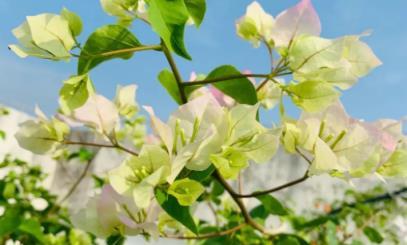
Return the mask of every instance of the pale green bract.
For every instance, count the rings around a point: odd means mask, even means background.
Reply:
[[[62,16],[54,14],[41,14],[34,16],[28,16],[26,21],[18,27],[13,30],[13,34],[19,41],[21,46],[17,45],[9,45],[9,48],[19,56],[23,58],[29,56],[33,56],[41,58],[56,60],[69,60],[71,56],[70,51],[76,44],[71,30],[69,21]]]
[[[140,3],[139,4],[139,0],[100,0],[100,2],[105,12],[110,15],[115,16],[118,18],[118,23],[122,25],[126,26],[130,25],[132,21],[136,18],[140,9],[144,8],[144,2]]]
[[[172,182],[184,166],[189,169],[199,171],[204,170],[210,166],[211,162],[225,175],[229,178],[235,178],[239,170],[247,166],[249,159],[259,162],[265,162],[271,158],[277,150],[279,134],[280,130],[270,130],[263,127],[260,123],[256,121],[258,106],[238,105],[229,110],[222,108],[210,94],[205,94],[179,107],[179,110],[172,114],[168,123],[164,123],[155,116],[151,108],[146,108],[150,115],[152,127],[172,156],[172,172],[169,181]]]
[[[280,133],[279,129],[270,130],[263,127],[256,119],[258,109],[258,105],[252,106],[240,104],[230,109],[227,113],[227,128],[224,129],[227,133],[221,148],[221,151],[211,155],[211,159],[214,165],[224,177],[232,179],[236,178],[239,172],[248,165],[248,161],[252,160],[258,163],[263,163],[271,159],[277,151],[279,142]]]
[[[264,40],[267,42],[269,42],[271,38],[271,31],[273,27],[274,23],[274,17],[266,13],[258,2],[255,1],[247,7],[246,14],[237,21],[236,26],[237,34],[244,39],[250,41],[254,47],[259,47],[261,41]]]
[[[286,122],[283,137],[283,144],[288,152],[302,151],[304,150],[309,152],[314,156],[310,170],[310,174],[330,173],[335,176],[348,178],[351,177],[362,177],[375,172],[379,166],[386,162],[390,165],[398,165],[397,161],[387,160],[393,153],[396,148],[397,143],[403,138],[400,122],[392,120],[383,120],[372,123],[368,123],[353,119],[348,116],[340,104],[336,103],[319,113],[304,113],[298,122]],[[403,159],[397,155],[394,159]]]
[[[72,214],[72,221],[75,226],[91,233],[100,238],[106,238],[111,235],[138,235],[146,232],[156,238],[158,237],[158,230],[156,225],[154,222],[158,215],[157,205],[153,204],[147,211],[136,207],[132,199],[122,195],[120,195],[109,185],[103,186],[101,194],[94,196],[89,200],[84,208]]]
[[[130,118],[134,116],[138,111],[138,106],[136,102],[136,95],[137,85],[133,85],[123,86],[118,85],[116,92],[116,96],[114,101],[119,112],[119,114],[127,118]]]
[[[87,74],[83,74],[85,75],[73,76],[63,82],[64,84],[60,91],[59,98],[59,102],[61,109],[63,113],[69,115],[73,110],[78,108],[85,104],[89,97],[89,96],[93,95],[95,91],[92,82]]]
[[[69,24],[70,29],[73,36],[78,36],[81,34],[83,27],[83,25],[81,19],[78,15],[71,11],[66,8],[63,8],[61,12],[61,16],[67,20]]]
[[[49,153],[55,150],[62,143],[65,138],[65,136],[69,134],[69,128],[66,124],[55,118],[53,118],[50,120],[36,107],[36,111],[38,118],[37,120],[29,120],[22,123],[20,127],[15,136],[20,146],[25,149],[37,154],[44,154]]]
[[[236,24],[237,34],[244,39],[252,42],[254,47],[258,47],[262,41],[265,42],[272,47],[275,46],[279,48],[286,48],[296,36],[303,34],[319,35],[321,31],[321,27],[319,18],[310,0],[302,0],[296,5],[282,12],[274,19],[272,15],[266,13],[257,1],[255,1],[248,6],[245,16],[241,17]]]
[[[109,181],[113,188],[120,194],[134,197],[133,198],[138,208],[145,208],[149,206],[154,195],[154,187],[160,184],[166,183],[166,179],[170,174],[171,169],[170,158],[167,152],[157,145],[144,145],[141,150],[139,156],[134,156],[130,157],[123,162],[121,166],[109,172]]]
[[[168,190],[168,193],[173,196],[176,197],[180,205],[187,206],[189,206],[193,204],[199,197],[204,191],[204,188],[201,183],[191,179],[185,178],[186,179],[182,179],[174,181],[171,185]]]
[[[293,102],[299,107],[308,112],[316,112],[324,109],[332,103],[337,100],[339,96],[339,92],[334,88],[332,84],[322,81],[306,81],[296,84],[293,83],[288,85],[285,89],[290,95]]]
[[[172,114],[167,124],[164,123],[155,116],[151,108],[145,107],[150,116],[152,127],[161,140],[172,157],[172,174],[168,181],[172,182],[185,165],[190,170],[202,171],[209,167],[211,163],[208,156],[212,153],[219,151],[226,133],[224,130],[218,130],[225,128],[225,114],[223,108],[219,106],[215,100],[209,96],[201,96],[179,107],[177,111]]]
[[[323,81],[334,85],[341,89],[347,89],[353,85],[359,78],[368,74],[373,69],[381,64],[380,60],[377,58],[367,44],[359,40],[360,36],[347,36],[333,40],[321,38],[316,36],[302,35],[295,39],[291,47],[288,52],[288,56],[290,67],[294,74],[294,78],[299,81]]]

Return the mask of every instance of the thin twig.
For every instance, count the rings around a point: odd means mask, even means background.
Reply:
[[[273,73],[274,68],[273,63],[274,59],[273,61],[273,47],[271,47],[269,43],[268,43],[266,39],[262,38],[263,42],[267,49],[269,54],[270,60],[271,73],[272,71]]]
[[[237,231],[241,229],[248,224],[245,223],[243,223],[227,230],[216,232],[204,234],[197,236],[185,236],[171,235],[167,235],[161,236],[164,238],[168,238],[184,240],[201,240],[206,239],[223,236],[228,235]]]
[[[79,185],[86,176],[90,168],[93,161],[94,157],[92,159],[88,160],[84,169],[79,177],[74,183],[72,186],[65,195],[59,202],[61,204],[67,200],[74,192]]]
[[[280,59],[278,63],[269,76],[267,76],[267,79],[266,79],[260,83],[258,87],[257,86],[256,91],[258,91],[266,85],[269,81],[274,79],[275,77],[280,76],[280,72],[285,71],[286,69],[284,65],[284,59]]]
[[[338,213],[343,209],[346,207],[355,207],[358,203],[367,204],[374,203],[387,200],[390,200],[397,196],[407,193],[407,187],[404,187],[400,189],[391,193],[387,193],[370,198],[366,199],[365,200],[361,202],[357,202],[346,204],[336,209],[334,209],[327,215],[334,215]]]
[[[260,191],[255,192],[248,194],[243,194],[235,193],[235,196],[241,198],[250,198],[259,196],[271,193],[276,192],[281,190],[298,184],[308,179],[308,172],[305,173],[303,177],[300,178],[282,185],[275,187],[271,189]]]
[[[208,79],[197,81],[187,81],[183,82],[183,86],[189,86],[204,85],[209,84],[231,80],[235,79],[253,77],[262,78],[266,78],[270,75],[266,74],[238,74],[234,75],[230,75],[221,77],[217,77],[212,79]]]
[[[312,161],[302,152],[301,151],[301,150],[296,147],[295,149],[298,154],[305,160],[306,160],[309,165],[312,165]]]
[[[216,214],[216,210],[212,204],[210,200],[207,200],[206,202],[214,217],[214,219],[216,226],[219,226],[220,224],[217,213]]]

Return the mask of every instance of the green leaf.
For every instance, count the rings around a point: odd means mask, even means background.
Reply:
[[[3,192],[3,194],[4,198],[9,199],[9,198],[13,198],[15,194],[16,189],[16,185],[12,182],[7,182],[5,185]]]
[[[196,234],[198,234],[198,230],[196,225],[190,213],[189,208],[190,207],[186,207],[179,205],[176,198],[170,195],[169,195],[162,190],[157,188],[156,190],[155,188],[155,196],[157,200],[160,205],[170,216],[178,221],[191,231]]]
[[[188,20],[189,14],[186,6],[183,0],[151,0],[147,3],[149,4],[148,13],[148,18],[154,31],[157,32],[164,41],[167,46],[177,54],[185,58],[190,60],[191,58],[186,49],[184,43],[184,33],[185,25]]]
[[[299,236],[291,234],[278,234],[273,240],[273,245],[308,245],[308,242],[307,242]]]
[[[90,160],[94,157],[94,153],[91,151],[85,148],[80,148],[79,150],[72,153],[67,157],[67,160],[71,160],[77,158],[79,158],[80,161],[85,162],[86,162]]]
[[[338,239],[336,235],[337,233],[336,224],[331,221],[329,221],[326,225],[326,229],[325,238],[327,245],[338,245],[340,244]]]
[[[253,84],[246,78],[236,78],[238,79],[233,79],[220,82],[212,83],[213,87],[214,86],[225,94],[233,98],[239,103],[244,104],[248,104],[253,105],[257,103],[257,97],[256,90]],[[241,74],[235,67],[228,65],[225,65],[218,67],[211,72],[207,77],[207,79],[215,79],[221,77]]]
[[[383,242],[384,239],[383,238],[381,235],[375,228],[368,226],[369,227],[365,227],[363,230],[364,233],[371,242],[379,244]]]
[[[45,242],[45,238],[43,233],[41,225],[37,220],[31,219],[27,220],[24,220],[20,225],[18,228],[20,231],[30,234],[36,238],[39,241],[43,243]]]
[[[81,19],[78,15],[73,12],[69,11],[67,8],[63,8],[61,12],[61,16],[67,20],[69,24],[69,27],[73,35],[73,36],[77,36],[81,34],[83,27]]]
[[[90,95],[94,93],[94,88],[92,82],[87,74],[83,75],[73,76],[68,79],[64,81],[64,84],[60,91],[59,103],[63,112],[68,114],[75,109],[80,107],[85,104],[88,99]]]
[[[215,170],[215,167],[212,165],[211,164],[208,168],[202,171],[191,171],[188,177],[189,178],[193,180],[195,180],[199,182],[202,182],[209,178]]]
[[[309,228],[313,228],[324,224],[332,219],[330,216],[322,216],[324,217],[319,217],[314,219],[310,221],[308,221],[304,223],[297,224],[296,229],[299,230]]]
[[[125,242],[126,238],[123,236],[119,234],[117,235],[113,235],[109,236],[106,240],[107,245],[123,245]]]
[[[182,104],[182,102],[178,85],[176,80],[172,72],[166,69],[159,73],[158,78],[161,84],[167,91],[170,95],[178,104]]]
[[[257,198],[261,203],[262,204],[258,206],[253,209],[250,213],[252,217],[257,218],[265,219],[266,218],[271,214],[276,215],[283,216],[288,214],[287,210],[284,207],[277,199],[270,195],[262,195],[257,197]]]
[[[10,115],[8,114],[10,113],[8,109],[1,107],[0,108],[0,116]]]
[[[106,181],[102,178],[94,174],[93,173],[92,177],[94,184],[95,188],[102,188],[105,184]]]
[[[6,137],[6,133],[2,130],[0,130],[0,139],[4,140]]]
[[[129,52],[107,55],[103,53],[105,53],[125,49],[133,48],[141,46],[141,45],[137,38],[127,29],[122,26],[118,25],[107,25],[97,29],[94,33],[92,33],[86,42],[82,50],[79,58],[78,67],[78,74],[82,74],[86,73],[98,65],[103,62],[111,59],[116,58],[128,59],[132,57],[133,53]]]
[[[195,25],[198,27],[199,27],[203,20],[205,15],[206,7],[206,0],[184,0],[186,6],[189,13],[189,14],[193,20]]]
[[[3,216],[0,217],[0,237],[3,237],[8,234],[16,230],[19,226],[21,222],[21,214],[19,209],[14,207],[6,210]]]
[[[333,85],[325,82],[313,81],[307,81],[296,84],[291,84],[285,88],[289,94],[296,105],[309,112],[314,112],[319,111],[324,109],[337,99],[340,93],[333,87]]]

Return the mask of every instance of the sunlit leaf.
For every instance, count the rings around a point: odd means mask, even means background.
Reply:
[[[235,78],[237,79],[232,79],[218,82],[211,84],[221,91],[234,99],[239,103],[244,104],[248,104],[253,105],[257,103],[257,96],[256,91],[253,84],[251,83],[249,79],[245,78]],[[237,75],[241,74],[237,69],[232,66],[228,65],[224,65],[215,69],[208,75],[206,79],[214,79],[222,77],[229,76]]]
[[[190,213],[189,208],[189,207],[182,206],[178,203],[176,198],[170,195],[159,189],[155,189],[155,196],[157,200],[160,205],[170,216],[178,221],[187,228],[191,231],[196,234],[198,233],[198,229]]]
[[[186,49],[184,43],[184,32],[185,26],[189,16],[188,10],[183,0],[174,0],[170,1],[166,0],[152,0],[148,1],[149,6],[148,11],[148,18],[154,31],[157,32],[164,41],[167,46],[177,54],[187,59],[191,59],[191,58]]]
[[[99,28],[89,36],[81,52],[78,63],[78,74],[82,74],[86,73],[101,63],[114,58],[128,59],[132,57],[133,53],[131,52],[122,52],[116,53],[115,51],[132,48],[140,47],[141,45],[137,38],[127,29],[119,25],[107,25]]]
[[[199,27],[201,24],[204,18],[206,9],[206,0],[184,0],[186,6],[190,16],[193,20],[196,26]]]

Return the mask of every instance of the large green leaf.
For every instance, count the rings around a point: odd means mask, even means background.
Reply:
[[[252,217],[257,218],[265,219],[271,214],[276,215],[283,216],[288,214],[285,208],[284,207],[277,199],[270,195],[262,195],[257,197],[257,198],[261,203],[262,204],[258,206],[253,209],[250,213]]]
[[[191,58],[186,49],[184,43],[184,31],[186,23],[188,20],[189,14],[186,6],[183,0],[149,0],[148,2],[149,6],[148,11],[148,18],[154,31],[157,32],[164,41],[167,46],[177,54],[187,59],[191,59]]]
[[[380,244],[381,243],[383,242],[383,238],[379,232],[374,228],[369,226],[368,226],[363,229],[364,234],[368,237],[368,238],[371,242]]]
[[[308,245],[308,242],[307,242],[299,236],[291,234],[278,234],[273,240],[273,245]]]
[[[339,245],[340,243],[337,237],[337,225],[331,221],[330,221],[326,224],[325,229],[326,229],[325,236],[325,241],[327,245]]]
[[[28,219],[23,221],[18,228],[21,231],[30,234],[34,237],[39,241],[44,243],[45,239],[44,234],[43,235],[41,224],[36,220],[32,219]]]
[[[159,73],[158,78],[161,84],[167,91],[170,95],[178,104],[182,104],[182,102],[178,85],[173,73],[170,71],[166,69]]]
[[[113,235],[109,236],[106,240],[106,244],[109,245],[123,245],[125,243],[126,239],[125,237],[119,234],[117,235]]]
[[[237,79],[232,79],[214,83],[211,84],[214,86],[225,94],[233,98],[239,103],[244,104],[248,104],[253,105],[257,103],[257,97],[256,90],[254,86],[249,79],[245,78],[235,78]],[[223,65],[213,70],[207,77],[208,80],[228,76],[238,75],[241,74],[235,67],[228,65]]]
[[[8,234],[16,230],[21,223],[21,214],[19,209],[17,208],[10,208],[5,211],[5,213],[0,218],[0,237],[3,237]]]
[[[160,205],[170,216],[178,221],[191,231],[196,234],[198,233],[198,230],[196,225],[190,213],[189,208],[189,207],[182,206],[178,203],[176,198],[170,195],[169,195],[162,190],[157,188],[155,191],[155,196],[157,200]]]
[[[202,171],[190,171],[188,178],[195,180],[199,182],[202,182],[208,179],[212,174],[215,170],[215,167],[212,165],[211,164],[208,168]]]
[[[98,65],[103,62],[110,59],[117,58],[128,59],[132,57],[133,53],[129,52],[105,55],[107,54],[105,53],[119,50],[132,48],[141,46],[141,45],[137,38],[128,30],[122,26],[118,25],[107,25],[97,29],[94,33],[92,33],[86,42],[81,52],[78,63],[78,74],[84,74]]]
[[[206,7],[206,0],[184,0],[186,6],[188,10],[189,14],[193,20],[195,25],[198,27],[199,27],[202,22],[205,15]]]

